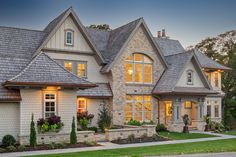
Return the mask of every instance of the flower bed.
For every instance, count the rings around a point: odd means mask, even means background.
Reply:
[[[46,150],[60,149],[69,148],[79,148],[86,147],[101,146],[95,142],[81,142],[76,144],[62,143],[58,143],[44,144],[38,145],[34,147],[29,146],[19,145],[8,147],[1,147],[0,145],[0,153],[13,152],[18,152],[29,151]]]

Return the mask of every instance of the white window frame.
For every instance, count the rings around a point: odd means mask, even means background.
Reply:
[[[194,84],[193,81],[194,81],[193,78],[194,73],[193,70],[189,69],[189,71],[188,69],[186,73],[187,85],[193,85]],[[188,80],[188,76],[190,72],[191,74],[191,79],[190,77],[191,81],[190,83]]]
[[[65,30],[65,45],[72,46],[74,45],[74,31],[72,30]],[[67,39],[68,37],[68,33],[71,33],[71,40],[70,38],[71,42],[70,44]]]
[[[54,113],[54,115],[57,115],[57,94],[54,92],[45,92],[44,95],[44,113],[43,117],[45,118],[49,118],[51,117],[46,117],[46,113]],[[46,111],[46,102],[54,102],[55,106],[54,104],[54,112],[48,111]],[[54,99],[46,99],[46,95],[49,94],[51,95],[52,93],[54,95]]]
[[[79,114],[78,110],[81,109],[87,111],[87,99],[86,98],[77,98],[77,111]],[[79,108],[79,100],[81,99],[82,100],[83,99],[85,102],[85,108]]]
[[[126,83],[131,84],[152,84],[153,80],[153,63],[152,59],[148,56],[144,54],[140,53],[132,53],[131,56],[132,56],[132,60],[125,60],[125,64],[130,63],[128,64],[132,64],[132,71],[133,71],[132,76],[132,80],[131,82],[127,82],[125,79]],[[135,82],[135,65],[137,64],[141,64],[142,66],[142,82]],[[151,82],[147,83],[144,82],[144,65],[151,65]],[[142,61],[135,61],[134,56],[136,54],[141,54],[142,56]],[[144,62],[144,56],[150,59],[151,61],[151,63],[148,63]],[[126,76],[126,72],[125,70],[125,74]]]
[[[152,96],[150,95],[128,95],[126,96],[130,96],[133,98],[130,100],[126,100],[125,106],[127,103],[132,103],[132,119],[135,119],[135,111],[136,113],[135,106],[136,108],[135,103],[137,102],[141,102],[142,104],[142,118],[141,122],[144,122],[145,120],[145,111],[144,106],[145,102],[150,102],[151,104],[151,112],[150,110],[151,114],[151,118],[150,121],[154,120],[153,119],[153,109],[154,105],[153,107]],[[135,100],[135,96],[140,96],[142,97],[142,101],[137,101]],[[144,96],[150,96],[151,98],[151,100],[150,101],[146,101],[144,100]],[[125,114],[125,111],[124,112]]]

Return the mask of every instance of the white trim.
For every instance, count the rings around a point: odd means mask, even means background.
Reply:
[[[46,114],[47,113],[55,113],[56,116],[57,114],[57,96],[56,92],[44,92],[44,96],[43,94],[44,97],[43,98],[44,102],[43,100],[44,109],[44,113],[43,117],[46,118],[50,118],[45,116]],[[50,111],[51,112],[46,111],[46,102],[54,102],[54,112]],[[54,99],[46,99],[46,95],[48,94],[53,94],[54,95]]]
[[[74,45],[74,31],[72,30],[65,30],[65,45],[72,46]],[[66,33],[71,33],[71,40],[70,38],[71,42],[72,43],[68,43],[67,36],[68,38],[68,34]]]

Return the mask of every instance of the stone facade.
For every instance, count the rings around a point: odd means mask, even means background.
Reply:
[[[153,89],[156,83],[159,79],[161,75],[164,71],[164,66],[161,61],[157,51],[149,38],[147,33],[144,27],[140,26],[135,33],[120,56],[117,58],[111,70],[111,77],[112,75],[110,82],[113,93],[113,103],[112,109],[113,119],[113,123],[117,125],[123,125],[124,123],[124,110],[126,99],[126,94],[130,94],[137,95],[137,94],[142,95],[142,94],[147,95],[151,95]],[[144,54],[150,57],[153,61],[153,77],[152,81],[153,83],[149,85],[126,84],[125,77],[125,60],[130,54],[135,53],[135,52]],[[157,117],[157,102],[156,98],[152,97],[153,105],[153,119],[156,123]]]
[[[144,136],[152,137],[155,133],[156,135],[155,127],[157,126],[153,125],[144,125],[140,127],[134,126],[125,126],[128,128],[120,129],[114,129],[106,130],[105,135],[105,136],[108,141],[117,140],[118,138],[123,139],[127,139],[130,135],[134,135],[136,139],[137,138]]]
[[[45,133],[43,134],[38,134],[37,137],[37,144],[42,144],[59,143],[70,143],[70,134],[68,133]],[[84,141],[92,142],[96,142],[95,140],[94,131],[78,131],[77,134],[77,141],[80,142],[86,142]],[[19,136],[19,143],[22,145],[28,145],[29,143],[29,136]]]

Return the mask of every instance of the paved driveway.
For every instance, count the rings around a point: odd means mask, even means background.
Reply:
[[[218,153],[204,154],[199,154],[187,155],[183,155],[169,156],[161,156],[164,157],[236,157],[236,153],[234,152],[228,152],[224,153]],[[151,156],[154,157],[161,157],[159,156]]]

